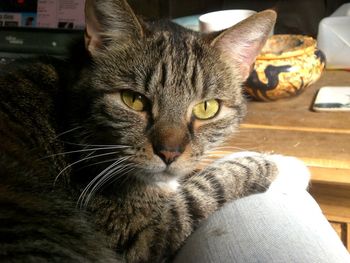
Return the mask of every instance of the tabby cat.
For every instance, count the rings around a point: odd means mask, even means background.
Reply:
[[[0,262],[160,262],[171,259],[200,222],[228,201],[266,190],[277,173],[276,165],[263,155],[221,160],[213,163],[200,170],[196,169],[207,159],[210,152],[235,133],[245,112],[245,104],[240,87],[249,74],[250,68],[272,29],[276,16],[273,11],[260,12],[228,30],[213,34],[202,35],[168,22],[146,22],[136,17],[126,2],[121,0],[88,0],[86,6],[86,29],[84,39],[73,46],[71,57],[67,59],[44,57],[24,59],[2,67],[0,71],[0,128],[1,165],[0,198]]]

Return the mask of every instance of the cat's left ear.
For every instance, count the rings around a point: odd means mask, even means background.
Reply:
[[[274,26],[276,19],[276,13],[270,9],[253,15],[230,28],[218,34],[215,33],[206,37],[210,38],[210,44],[220,50],[232,63],[236,63],[240,71],[240,73],[244,79],[248,78],[253,64],[256,58],[260,52]]]
[[[143,36],[143,31],[141,23],[125,0],[86,0],[85,7],[85,22],[86,26],[85,31],[85,45],[87,50],[93,55],[97,50],[107,46],[110,41],[117,41],[120,43],[127,41],[134,38],[138,38]]]

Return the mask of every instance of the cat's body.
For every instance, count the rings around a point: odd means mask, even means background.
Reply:
[[[26,60],[0,69],[0,128],[1,165],[0,192],[0,261],[19,262],[112,262],[116,260],[115,251],[129,262],[159,262],[172,257],[199,223],[228,201],[266,189],[276,174],[275,165],[262,156],[249,157],[217,162],[200,171],[195,170],[209,151],[217,146],[237,129],[245,111],[241,85],[273,25],[275,17],[273,12],[265,12],[234,30],[216,35],[202,37],[197,33],[168,24],[146,24],[137,20],[124,1],[88,1],[86,35],[84,48],[65,61],[49,58]],[[235,51],[238,55],[230,62],[230,57]],[[257,29],[251,30],[253,24],[257,24]],[[229,43],[234,50],[226,47]]]

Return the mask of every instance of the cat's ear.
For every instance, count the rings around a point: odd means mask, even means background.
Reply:
[[[219,33],[215,33],[207,36],[211,45],[217,47],[230,61],[237,63],[238,67],[243,78],[245,79],[249,76],[253,63],[260,52],[274,26],[276,19],[276,13],[270,9],[253,15],[239,23],[228,29]]]
[[[85,31],[85,45],[87,50],[92,54],[97,50],[107,45],[111,41],[116,41],[120,42],[129,40],[136,37],[143,37],[143,31],[141,23],[125,0],[86,0],[85,9],[85,22],[86,26]]]

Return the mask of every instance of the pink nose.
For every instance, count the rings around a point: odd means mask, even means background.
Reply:
[[[169,165],[177,159],[181,154],[182,153],[178,151],[174,151],[162,150],[158,152],[158,156],[165,162],[165,164]]]

